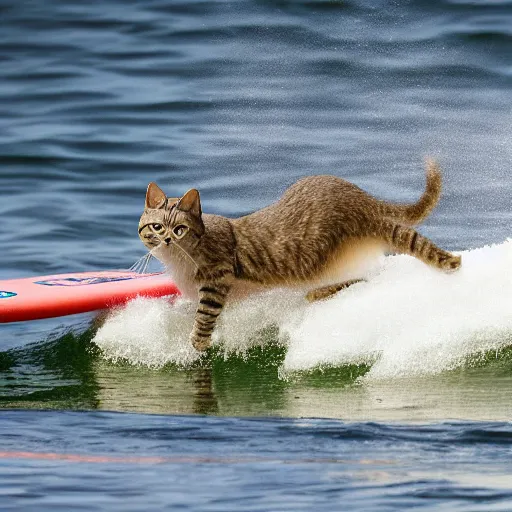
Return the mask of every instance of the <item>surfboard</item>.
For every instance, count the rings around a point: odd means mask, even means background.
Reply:
[[[129,271],[101,271],[64,274],[5,280],[0,280],[0,323],[21,321],[63,316],[109,308],[123,304],[137,296],[154,297],[177,295],[179,291],[168,275],[163,273],[141,274]]]

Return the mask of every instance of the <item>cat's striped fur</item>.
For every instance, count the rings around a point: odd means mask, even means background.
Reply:
[[[441,174],[436,162],[429,161],[427,167],[427,183],[425,191],[417,203],[409,205],[394,204],[376,199],[351,183],[334,176],[313,176],[302,179],[289,188],[277,202],[252,214],[236,219],[202,213],[199,194],[195,189],[190,190],[181,198],[168,198],[155,183],[148,185],[145,209],[139,224],[139,236],[152,253],[166,265],[184,296],[197,296],[198,304],[191,341],[198,350],[207,349],[218,317],[228,297],[270,287],[300,287],[305,289],[309,300],[323,299],[359,280],[342,281],[340,277],[350,258],[356,258],[371,246],[412,255],[437,268],[449,271],[457,269],[461,263],[461,258],[441,249],[410,226],[422,221],[436,205],[441,191]]]

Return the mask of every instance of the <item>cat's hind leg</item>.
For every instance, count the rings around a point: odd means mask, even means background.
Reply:
[[[327,285],[313,290],[307,293],[306,298],[309,302],[312,302],[325,299],[350,286],[357,283],[366,281],[363,279],[352,279],[343,282],[331,285]]]
[[[438,247],[429,239],[423,236],[412,228],[390,221],[385,220],[380,227],[381,232],[376,234],[382,236],[389,245],[390,249],[398,253],[408,254],[413,256],[432,266],[445,271],[453,271],[458,269],[461,265],[461,257],[453,254]]]

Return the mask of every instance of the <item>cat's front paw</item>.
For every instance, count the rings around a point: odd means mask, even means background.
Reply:
[[[193,346],[197,351],[202,352],[208,349],[211,345],[211,338],[210,336],[206,337],[193,334],[190,335],[190,340]]]

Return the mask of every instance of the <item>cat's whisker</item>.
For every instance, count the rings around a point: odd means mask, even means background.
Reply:
[[[154,256],[149,252],[143,256],[136,261],[129,269],[131,271],[135,273],[142,274],[146,273],[146,272],[150,259]]]
[[[145,259],[144,266],[142,272],[143,273],[145,274],[146,273],[152,258],[153,258],[153,255],[150,250],[147,256],[146,261]]]
[[[199,269],[199,265],[196,262],[187,251],[178,244],[176,243],[173,244],[173,245],[179,248],[193,263],[196,267],[198,269]]]
[[[137,268],[138,269],[143,258],[145,258],[145,254],[144,256],[138,259],[128,270],[133,272],[137,272]]]
[[[138,273],[143,274],[145,273],[145,268],[147,264],[147,259],[148,261],[147,255],[141,263],[138,269]]]

